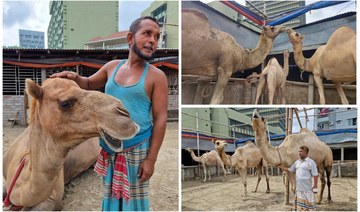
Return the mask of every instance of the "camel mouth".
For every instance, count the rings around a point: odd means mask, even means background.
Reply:
[[[255,119],[261,118],[260,117],[259,112],[255,109],[253,113],[253,116],[251,116]]]
[[[101,137],[102,137],[109,148],[115,152],[121,152],[123,149],[123,140],[120,140],[115,138],[111,136],[102,129],[100,129],[100,133]]]

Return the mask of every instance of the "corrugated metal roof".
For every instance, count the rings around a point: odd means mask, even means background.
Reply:
[[[130,31],[118,31],[120,32],[116,32],[104,37],[99,36],[91,39],[86,43],[85,44],[93,43],[98,42],[112,40],[126,37],[129,32]]]

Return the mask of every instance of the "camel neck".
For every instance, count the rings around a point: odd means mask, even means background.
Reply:
[[[24,132],[24,138],[30,138],[32,139],[27,141],[29,150],[29,158],[20,176],[18,186],[14,187],[12,196],[16,200],[12,203],[16,205],[27,206],[35,205],[45,200],[51,194],[61,175],[66,155],[69,150],[65,151],[64,149],[59,147],[56,143],[43,134],[37,125],[35,119]],[[51,157],[44,157],[45,154]]]
[[[269,164],[276,165],[280,164],[279,153],[277,149],[272,146],[269,142],[267,138],[266,132],[264,129],[264,132],[258,132],[261,130],[255,130],[255,142],[264,158]]]
[[[259,37],[259,41],[257,47],[249,52],[248,59],[247,68],[245,69],[250,69],[256,67],[263,62],[270,51],[272,47],[272,45],[273,39],[267,37],[263,34],[262,33]]]
[[[294,56],[295,62],[298,67],[302,70],[304,71],[311,72],[310,62],[311,61],[303,56],[302,48],[302,44],[301,43],[297,45],[294,45],[293,43]]]
[[[289,70],[289,54],[287,57],[284,53],[284,64],[283,69],[285,76],[288,76]]]
[[[191,156],[193,160],[197,162],[201,162],[200,157],[197,157],[192,149],[191,154]]]
[[[218,150],[218,152],[220,156],[221,159],[226,166],[229,167],[231,166],[231,160],[227,154],[225,152],[223,148],[222,150]]]

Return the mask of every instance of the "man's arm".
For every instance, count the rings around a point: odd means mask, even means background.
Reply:
[[[166,75],[162,71],[156,74],[157,81],[155,81],[153,91],[151,96],[152,102],[153,125],[152,138],[150,148],[148,154],[146,158],[140,166],[139,172],[140,182],[143,182],[149,179],[153,175],[155,163],[157,159],[158,154],[164,138],[166,127],[167,116],[168,96],[168,87]]]
[[[74,72],[70,71],[65,71],[51,75],[50,78],[54,78],[58,77],[61,78],[65,78],[73,80],[83,89],[89,90],[93,90],[101,87],[104,86],[107,80],[108,73],[106,72],[118,64],[118,63],[119,62],[114,60],[107,63],[102,67],[94,74],[89,77],[83,77]]]

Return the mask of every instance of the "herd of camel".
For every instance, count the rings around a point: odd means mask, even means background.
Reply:
[[[240,72],[256,67],[262,63],[271,50],[275,38],[281,33],[286,31],[293,48],[295,63],[301,70],[312,73],[318,89],[320,100],[320,104],[326,104],[322,79],[332,80],[340,96],[342,104],[349,104],[341,84],[344,83],[352,83],[356,81],[356,34],[351,28],[344,26],[337,29],[331,36],[326,44],[319,47],[311,58],[304,58],[302,50],[302,43],[304,36],[296,32],[292,29],[281,26],[264,26],[259,37],[259,41],[257,47],[251,50],[242,48],[232,36],[211,26],[208,21],[208,18],[202,13],[198,11],[189,9],[182,9],[182,74],[190,75],[194,75],[216,79],[216,85],[211,99],[210,104],[218,104],[222,103],[224,90],[229,80],[233,73]],[[275,91],[278,87],[281,98],[281,103],[285,105],[285,84],[288,73],[288,57],[289,53],[284,51],[285,62],[284,67],[281,67],[275,58],[271,59],[261,74],[257,90],[256,105],[267,80],[269,96],[269,104],[272,104]]]
[[[300,133],[287,136],[280,146],[274,147],[269,143],[266,128],[266,121],[255,108],[252,118],[252,125],[255,135],[255,144],[249,141],[243,146],[236,149],[234,154],[230,156],[225,153],[225,147],[228,142],[221,140],[213,140],[215,150],[209,152],[197,157],[191,148],[185,149],[190,153],[193,160],[202,164],[204,175],[204,183],[208,172],[210,180],[210,174],[207,168],[213,166],[220,166],[223,170],[224,176],[223,181],[226,181],[226,174],[229,173],[225,168],[229,169],[235,167],[242,179],[244,190],[243,200],[245,200],[247,195],[247,172],[248,168],[255,168],[257,176],[257,184],[253,191],[256,192],[261,178],[262,169],[266,177],[267,188],[266,193],[270,192],[268,169],[268,164],[275,166],[280,166],[290,167],[298,158],[298,151],[299,147],[304,145],[309,147],[309,157],[313,159],[317,166],[321,183],[320,194],[316,204],[321,204],[326,182],[328,187],[328,196],[327,200],[330,204],[332,202],[330,190],[331,183],[330,178],[333,162],[333,157],[331,149],[324,143],[319,140],[315,133],[306,128],[302,128]],[[289,178],[292,192],[295,192],[295,179],[294,174],[289,173]],[[325,181],[325,171],[327,179]]]

